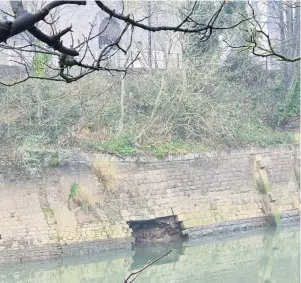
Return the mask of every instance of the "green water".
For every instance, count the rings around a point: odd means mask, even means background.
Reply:
[[[19,283],[23,282],[38,283],[121,283],[131,270],[141,267],[150,260],[154,259],[172,247],[174,251],[169,255],[143,272],[135,282],[154,283],[190,283],[199,282],[222,283],[266,283],[270,282],[277,283],[300,283],[300,232],[296,227],[291,229],[262,231],[250,234],[240,234],[230,237],[209,239],[198,242],[188,242],[162,246],[140,247],[122,254],[114,253],[106,254],[91,258],[80,258],[30,264],[17,265],[0,269],[0,283]]]

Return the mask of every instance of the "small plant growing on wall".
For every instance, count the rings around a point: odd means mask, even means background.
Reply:
[[[96,196],[92,196],[87,187],[80,187],[78,183],[73,183],[71,187],[70,188],[70,192],[68,202],[68,206],[71,211],[72,202],[76,204],[80,209],[86,212],[93,210],[93,209],[97,203],[98,204],[102,202],[102,197],[98,195]]]
[[[74,198],[75,198],[77,193],[79,189],[79,185],[76,183],[72,184],[72,185],[70,189],[70,195]]]
[[[80,188],[80,187],[77,183],[73,183],[70,189],[70,193],[68,202],[69,210],[71,207],[71,201],[73,200],[81,209],[85,211],[89,211],[91,207],[91,206],[89,203],[88,199],[85,194]]]

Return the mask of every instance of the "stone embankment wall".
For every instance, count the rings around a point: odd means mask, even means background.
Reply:
[[[268,223],[283,224],[298,220],[300,203],[299,194],[299,168],[300,164],[299,149],[286,147],[259,148],[190,154],[183,156],[171,156],[163,160],[143,157],[122,159],[94,154],[75,154],[73,162],[65,166],[49,168],[41,178],[28,177],[25,173],[14,171],[8,166],[3,166],[8,159],[4,152],[0,158],[2,165],[0,175],[0,264],[87,254],[91,255],[102,251],[116,249],[128,249],[133,241],[133,224],[153,220],[174,218],[181,228],[181,233],[191,238],[197,238],[206,234],[221,233],[226,231],[251,229]]]

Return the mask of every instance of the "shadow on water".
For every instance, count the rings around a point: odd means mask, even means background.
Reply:
[[[0,269],[0,283],[93,283],[121,283],[129,271],[143,266],[147,262],[156,258],[171,248],[173,249],[172,254],[164,258],[142,273],[136,282],[153,283],[167,282],[176,283],[208,282],[215,283],[299,283],[300,253],[300,232],[298,227],[292,227],[288,229],[271,229],[252,233],[236,234],[231,236],[215,238],[205,238],[200,241],[175,242],[167,245],[160,244],[148,246],[138,246],[132,251],[117,254],[113,252],[87,258],[67,258],[60,260],[11,266]]]

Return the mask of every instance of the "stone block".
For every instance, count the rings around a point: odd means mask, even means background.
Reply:
[[[120,213],[122,217],[128,217],[132,214],[127,210],[120,210]]]
[[[216,223],[221,223],[223,220],[221,216],[219,215],[214,217]]]
[[[192,227],[196,227],[200,225],[200,221],[198,219],[195,219],[191,220],[187,220],[182,222],[181,224],[181,228],[183,229],[187,229]]]
[[[207,225],[212,224],[214,223],[210,220],[213,218],[209,217],[204,218],[200,219],[198,221],[199,226],[200,225]]]
[[[214,210],[218,210],[217,203],[215,202],[211,202],[210,205],[211,209]]]
[[[261,159],[257,160],[257,166],[261,169],[266,168],[269,164],[269,163],[267,159]]]
[[[213,215],[216,215],[214,214],[219,212],[217,210],[213,211],[211,211],[207,209],[204,210],[202,210],[199,215],[201,215],[199,216],[203,218],[205,217],[209,217]]]
[[[180,214],[176,216],[177,221],[180,221],[178,222],[183,221],[188,219],[190,218],[186,217],[190,215],[188,214],[189,215],[185,214]]]
[[[190,160],[195,159],[195,154],[194,153],[190,153],[183,156],[184,161],[185,160]]]
[[[294,198],[292,204],[294,209],[300,209],[300,203],[298,198]]]
[[[154,214],[156,218],[161,217],[169,216],[170,215],[166,214],[166,211],[162,209],[163,210],[158,210],[154,212]]]

